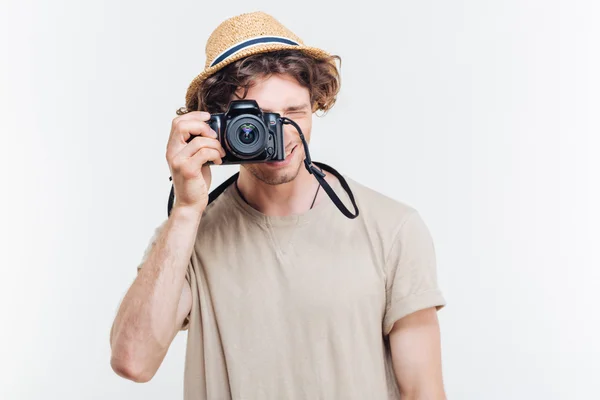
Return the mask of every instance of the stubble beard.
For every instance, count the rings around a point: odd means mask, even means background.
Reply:
[[[259,164],[247,164],[243,165],[255,178],[264,183],[270,185],[279,185],[293,181],[298,175],[303,164],[301,162],[296,166],[291,165],[282,170],[273,169],[272,171],[265,170],[267,167],[263,169]]]

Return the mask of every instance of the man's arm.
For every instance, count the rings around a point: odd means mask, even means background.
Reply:
[[[389,336],[393,365],[395,373],[403,400],[446,400],[442,376],[440,332],[436,309],[433,307],[417,311],[402,318],[396,322]]]
[[[111,366],[118,375],[137,382],[147,382],[153,377],[163,360],[171,343],[191,309],[192,300],[190,288],[185,278],[197,233],[201,215],[191,209],[173,208],[172,212],[136,278],[123,299],[112,327],[110,341],[112,353]]]

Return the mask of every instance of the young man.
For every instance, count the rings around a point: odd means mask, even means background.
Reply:
[[[340,87],[336,58],[321,50],[305,46],[299,38],[266,13],[258,12],[240,15],[221,23],[208,40],[206,69],[189,86],[185,107],[173,121],[166,156],[172,175],[176,201],[168,218],[156,231],[138,269],[138,275],[123,300],[111,331],[112,366],[117,374],[137,382],[149,381],[158,369],[177,331],[188,329],[184,399],[406,399],[445,399],[441,368],[440,335],[436,311],[446,304],[437,283],[434,246],[426,225],[415,208],[382,195],[338,174],[325,172],[325,181],[347,205],[353,195],[360,214],[354,219],[343,215],[304,164],[306,155],[298,130],[287,124],[284,130],[285,161],[241,165],[238,178],[209,204],[211,177],[209,162],[219,165],[226,152],[207,122],[211,113],[224,112],[231,100],[254,99],[263,111],[278,113],[296,122],[306,140],[310,140],[313,112],[330,110]]]

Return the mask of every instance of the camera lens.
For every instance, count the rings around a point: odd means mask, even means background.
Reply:
[[[257,116],[250,114],[243,114],[233,118],[226,128],[225,137],[228,149],[237,157],[246,160],[250,160],[258,156],[265,151],[268,138],[268,129],[262,120]]]
[[[241,142],[247,145],[252,144],[256,140],[258,135],[256,133],[257,127],[252,124],[246,123],[241,125],[238,129],[238,136]]]

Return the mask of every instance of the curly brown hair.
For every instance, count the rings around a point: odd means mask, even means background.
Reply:
[[[335,54],[325,59],[316,59],[297,50],[282,50],[251,55],[226,66],[207,78],[199,87],[197,94],[186,106],[175,111],[179,116],[195,110],[207,111],[211,113],[218,113],[225,112],[234,95],[239,89],[244,89],[241,98],[245,98],[249,89],[258,79],[275,74],[286,74],[296,79],[301,85],[309,90],[313,112],[320,111],[325,113],[333,107],[340,89],[341,81],[339,70],[335,61],[339,61],[341,69],[341,58]]]

